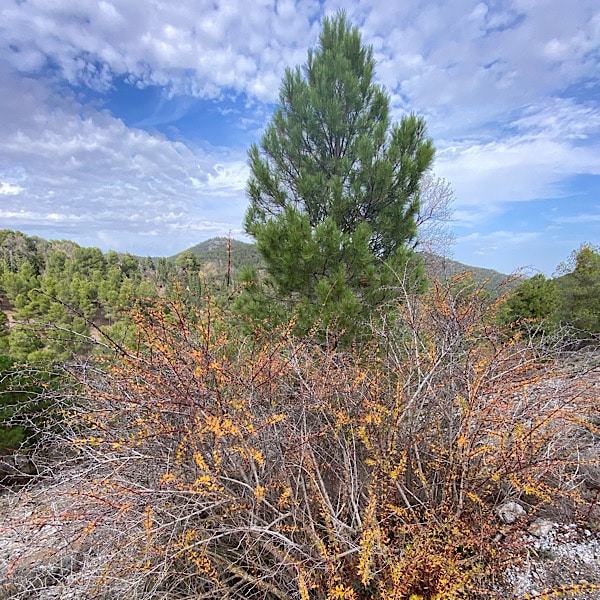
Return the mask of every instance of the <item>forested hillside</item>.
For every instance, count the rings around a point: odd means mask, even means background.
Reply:
[[[49,241],[15,232],[5,230],[0,232],[0,296],[2,303],[4,326],[1,342],[3,351],[19,361],[39,362],[65,359],[75,354],[82,354],[91,351],[92,335],[97,336],[99,329],[103,328],[114,333],[126,322],[135,298],[156,296],[158,275],[150,259],[140,260],[133,256],[112,251],[104,254],[98,248],[85,248],[69,241]]]
[[[17,360],[33,362],[59,360],[91,351],[94,340],[99,342],[103,332],[120,340],[125,333],[130,313],[136,300],[178,295],[194,304],[209,288],[212,293],[220,293],[228,284],[233,287],[233,278],[241,266],[261,264],[254,245],[223,238],[210,240],[170,258],[143,258],[111,251],[103,253],[97,248],[84,248],[68,240],[50,241],[9,230],[1,230],[0,238],[0,350]]]
[[[172,257],[144,258],[110,251],[105,253],[96,248],[84,248],[69,240],[50,241],[3,229],[0,234],[0,351],[19,361],[62,360],[72,355],[89,352],[103,332],[120,340],[125,334],[130,314],[136,299],[180,296],[190,303],[196,303],[206,294],[235,297],[248,270],[264,273],[265,264],[255,244],[224,238],[207,240]],[[491,270],[464,265],[450,259],[429,254],[422,255],[428,280],[447,281],[456,276],[468,273],[474,285],[483,285],[494,298],[505,293],[507,297],[501,318],[506,322],[518,321],[534,325],[543,319],[546,327],[571,326],[577,339],[600,333],[600,253],[592,245],[584,245],[560,266],[561,273],[552,280],[539,275],[526,279],[514,279]]]
[[[255,244],[241,241],[235,239],[222,237],[217,237],[202,242],[184,251],[194,254],[198,259],[200,264],[204,266],[209,266],[217,273],[225,274],[230,267],[234,272],[239,269],[245,267],[254,267],[263,268],[263,260]],[[180,253],[170,258],[174,260],[183,253]]]
[[[548,279],[543,274],[538,274],[522,282],[508,298],[504,307],[503,320],[507,323],[518,323],[521,328],[531,328],[548,332],[566,328],[565,334],[575,343],[598,343],[600,332],[600,249],[590,244],[582,244],[578,250],[574,250],[569,258],[558,267],[559,274],[554,279]]]

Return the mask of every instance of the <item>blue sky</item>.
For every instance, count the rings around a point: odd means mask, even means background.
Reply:
[[[323,17],[343,8],[375,52],[378,82],[386,87],[395,121],[410,110],[424,116],[438,152],[431,177],[442,178],[452,190],[452,232],[456,241],[447,251],[459,261],[508,273],[520,269],[552,275],[557,265],[584,242],[600,243],[600,6],[596,0],[437,0],[359,0],[342,2],[338,0],[177,0],[4,0],[0,9],[0,226],[51,239],[71,239],[83,245],[147,255],[171,255],[203,240],[230,233],[243,240],[242,221],[246,208],[247,148],[259,138],[274,109],[284,69],[305,63],[308,48],[316,45]]]

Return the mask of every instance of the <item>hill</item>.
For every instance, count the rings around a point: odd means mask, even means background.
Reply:
[[[475,281],[480,284],[484,284],[485,288],[491,291],[498,290],[505,285],[513,286],[519,283],[523,277],[514,277],[491,269],[467,265],[449,258],[428,253],[423,253],[422,255],[427,273],[430,278],[446,281],[452,277],[464,273],[470,273]]]
[[[254,243],[243,242],[238,240],[225,237],[216,237],[204,241],[168,258],[174,261],[183,254],[190,253],[197,257],[201,264],[205,266],[210,266],[218,271],[223,272],[227,269],[228,261],[231,260],[231,264],[234,269],[238,269],[244,266],[262,266],[262,259]],[[228,242],[230,242],[230,248],[228,248]]]
[[[469,272],[477,283],[485,283],[485,287],[491,291],[497,289],[512,278],[507,275],[491,269],[472,266],[444,257],[429,253],[422,253],[426,270],[429,277],[444,281],[458,274]],[[228,250],[227,246],[228,238],[224,237],[217,237],[202,242],[169,258],[174,261],[183,254],[190,253],[197,257],[202,265],[210,266],[217,271],[224,272],[228,263]],[[230,253],[231,263],[234,270],[244,266],[257,266],[260,270],[264,265],[261,256],[255,244],[232,239]]]

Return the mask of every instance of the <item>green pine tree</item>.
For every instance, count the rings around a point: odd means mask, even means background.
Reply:
[[[572,326],[578,331],[578,335],[585,337],[589,334],[600,334],[600,249],[590,244],[583,244],[571,257],[572,270],[556,280],[560,293],[560,303],[559,316],[561,321]],[[569,269],[566,265],[563,269]]]
[[[555,320],[559,303],[559,296],[557,287],[554,281],[540,273],[522,282],[508,298],[502,312],[501,317],[503,322],[512,324],[520,329],[546,331],[551,328]],[[545,322],[542,327],[542,321]]]
[[[358,30],[350,25],[341,11],[335,17],[325,19],[318,48],[309,51],[307,62],[302,69],[287,70],[281,84],[279,105],[259,144],[249,150],[251,176],[247,187],[251,203],[246,215],[245,228],[255,239],[266,264],[269,285],[265,290],[265,301],[282,300],[299,317],[298,328],[307,331],[318,321],[324,329],[335,329],[353,339],[367,315],[393,298],[392,289],[398,277],[403,279],[412,255],[410,247],[417,233],[415,219],[419,206],[420,179],[432,164],[434,149],[423,120],[413,115],[405,116],[399,124],[392,124],[389,115],[389,99],[382,88],[373,82],[375,67],[372,48],[363,45]]]

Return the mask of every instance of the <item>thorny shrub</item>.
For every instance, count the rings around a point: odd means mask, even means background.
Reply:
[[[445,287],[434,284],[425,296],[400,298],[395,322],[374,324],[372,341],[359,349],[342,352],[292,337],[293,322],[277,331],[245,337],[236,332],[236,319],[209,302],[194,314],[171,302],[141,308],[136,318],[137,343],[110,363],[81,365],[73,372],[76,382],[62,419],[61,443],[71,466],[68,510],[52,515],[52,524],[63,526],[68,544],[87,549],[87,560],[73,580],[89,597],[320,600],[489,598],[505,567],[519,552],[499,539],[495,508],[506,499],[521,499],[533,514],[563,499],[575,519],[587,507],[580,496],[582,444],[599,435],[597,397],[577,376],[558,376],[551,343],[505,336],[494,324],[497,305],[460,277]]]

